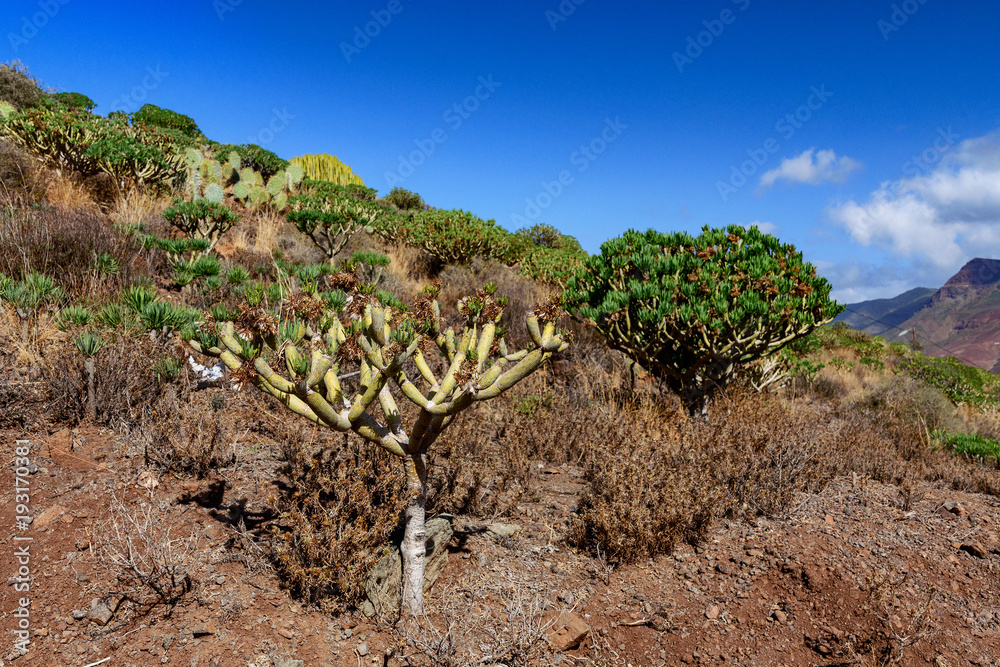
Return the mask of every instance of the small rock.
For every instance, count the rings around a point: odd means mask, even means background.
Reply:
[[[705,616],[710,620],[714,620],[718,619],[720,613],[720,609],[718,605],[710,605],[705,612]]]
[[[834,525],[835,521],[833,516],[829,514],[828,514],[824,517],[824,521],[829,525]]]
[[[553,620],[549,630],[549,641],[557,651],[567,651],[578,647],[590,632],[590,628],[579,615],[573,612],[565,612],[554,617],[550,616],[549,620]]]
[[[98,599],[94,598],[91,602],[90,610],[86,617],[102,626],[106,625],[110,620],[114,613],[109,603],[106,599]]]
[[[492,523],[487,526],[488,531],[500,537],[513,537],[522,531],[521,525],[514,524]]]
[[[946,501],[942,506],[945,510],[954,515],[961,517],[967,517],[969,514],[968,510],[960,503],[953,501]]]
[[[989,551],[985,549],[982,545],[977,542],[973,542],[969,543],[965,543],[960,546],[960,550],[964,551],[977,558],[985,559],[989,557]]]
[[[87,612],[82,610],[73,610],[72,615],[73,619],[78,621],[83,619],[87,617]]]
[[[283,627],[279,627],[276,631],[279,635],[287,639],[293,639],[295,635],[289,628]]]
[[[357,648],[357,652],[359,656],[363,657],[367,656],[369,652],[369,648],[366,642],[361,642]]]
[[[61,517],[67,510],[63,507],[59,505],[53,505],[35,516],[32,524],[36,530],[43,531],[48,529],[54,521]]]
[[[572,606],[575,600],[575,597],[572,592],[568,591],[564,591],[557,595],[557,599],[567,604],[568,605]]]
[[[729,575],[732,571],[731,566],[727,563],[723,562],[716,565],[716,570],[720,573],[725,575]]]
[[[776,610],[773,612],[773,616],[776,621],[783,624],[787,622],[787,614],[780,610]]]

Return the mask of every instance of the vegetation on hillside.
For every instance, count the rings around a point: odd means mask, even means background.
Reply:
[[[0,71],[0,226],[0,427],[28,431],[84,422],[116,429],[124,439],[142,439],[141,463],[185,477],[210,477],[234,464],[233,432],[251,432],[268,452],[258,472],[282,480],[274,496],[247,500],[262,519],[243,536],[299,597],[329,608],[355,607],[364,595],[364,580],[408,504],[414,545],[420,512],[457,512],[482,519],[501,516],[539,485],[539,464],[570,464],[582,467],[588,487],[570,525],[553,528],[553,539],[610,564],[642,560],[703,537],[716,520],[782,515],[800,493],[816,492],[839,475],[855,474],[901,486],[921,479],[1000,497],[1000,383],[994,375],[839,326],[820,326],[840,311],[825,282],[794,248],[752,228],[705,229],[701,235],[630,232],[589,258],[575,239],[543,224],[512,233],[468,211],[430,207],[418,193],[398,189],[381,198],[333,156],[286,161],[260,147],[213,142],[186,115],[149,105],[135,114],[97,115],[86,96],[45,92],[18,63]],[[223,378],[194,376],[187,355],[210,367],[217,357],[228,370]],[[291,432],[289,410],[304,419]],[[558,330],[563,303],[579,320],[564,317]],[[410,610],[420,600],[410,581]]]

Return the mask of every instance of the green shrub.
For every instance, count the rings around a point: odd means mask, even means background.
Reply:
[[[991,461],[995,464],[1000,464],[1000,442],[977,434],[955,433],[949,433],[939,430],[934,433],[935,438],[949,450],[958,455],[978,460]]]
[[[391,191],[383,200],[401,210],[407,211],[410,210],[424,210],[425,206],[424,201],[420,195],[400,187],[394,187]]]
[[[364,186],[364,181],[336,156],[327,154],[310,154],[293,158],[291,162],[301,167],[305,172],[308,179],[329,182],[344,186],[355,185]]]
[[[583,269],[586,255],[575,252],[545,247],[538,247],[522,257],[520,261],[522,274],[534,280],[559,287],[565,287],[570,279]]]
[[[492,220],[486,221],[468,212],[460,210],[432,210],[411,214],[401,222],[398,231],[399,238],[409,245],[423,249],[441,266],[448,264],[466,264],[476,257],[503,259],[509,254],[508,233]]]
[[[829,299],[830,287],[793,247],[754,228],[746,229],[735,225],[722,230],[705,228],[697,238],[686,233],[662,234],[653,230],[643,233],[632,230],[603,244],[601,254],[585,260],[585,270],[569,281],[563,300],[574,315],[595,324],[610,346],[626,354],[677,393],[691,414],[706,416],[709,399],[740,372],[741,367],[778,350],[836,316],[844,308]]]
[[[942,359],[930,357],[916,353],[901,362],[900,367],[912,377],[940,390],[955,404],[966,404],[980,407],[990,404],[995,405],[1000,402],[1000,378],[984,370],[963,364],[960,360],[950,357]]]
[[[135,125],[142,125],[172,130],[191,138],[196,138],[200,136],[201,132],[196,123],[191,117],[150,104],[146,104],[133,114],[132,118]]]
[[[80,93],[72,92],[63,92],[54,94],[50,97],[57,103],[70,108],[79,109],[90,112],[97,106],[96,102],[90,98]]]

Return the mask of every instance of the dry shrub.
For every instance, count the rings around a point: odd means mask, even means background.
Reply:
[[[837,440],[837,429],[816,422],[816,414],[795,413],[789,405],[766,395],[738,392],[716,400],[708,422],[672,417],[648,406],[607,407],[604,426],[594,429],[587,458],[587,487],[570,540],[574,544],[600,553],[613,561],[635,561],[669,551],[677,541],[698,541],[704,534],[714,517],[752,517],[777,514],[787,509],[798,492],[819,490],[836,472],[824,460],[823,452]],[[601,423],[601,415],[593,415],[595,427]]]
[[[272,557],[276,569],[294,595],[331,611],[350,608],[363,598],[366,578],[398,524],[406,499],[404,474],[398,459],[380,449],[353,436],[330,436],[316,429],[300,428],[286,433],[281,442],[285,463],[281,470],[282,479],[277,497],[269,499],[278,517],[272,528]]]
[[[567,540],[573,545],[593,552],[611,562],[632,562],[670,551],[678,541],[699,541],[725,498],[711,476],[711,456],[704,450],[671,440],[633,437],[625,423],[617,421],[618,427],[611,440],[595,445],[589,456],[586,475],[588,486],[580,502],[578,514]]]
[[[4,206],[25,207],[36,201],[41,195],[38,169],[37,165],[29,155],[16,146],[0,140],[0,201]]]
[[[17,280],[27,272],[36,271],[51,276],[61,288],[74,295],[101,296],[110,294],[133,282],[141,269],[143,250],[134,239],[127,238],[114,230],[101,215],[82,211],[68,212],[60,209],[48,208],[38,211],[19,211],[11,215],[0,216],[0,272]],[[117,269],[109,268],[107,262],[102,266],[98,261],[103,257],[112,257]]]
[[[95,402],[97,423],[117,427],[137,420],[145,406],[150,405],[162,389],[162,384],[158,379],[153,364],[163,356],[163,351],[144,336],[124,337],[110,339],[95,357]],[[59,348],[44,355],[43,375],[49,390],[47,411],[50,418],[57,422],[79,423],[86,413],[87,394],[87,378],[83,359],[72,343],[66,342]]]
[[[95,213],[100,212],[100,207],[91,194],[91,188],[95,187],[93,182],[90,187],[72,174],[54,170],[45,170],[41,178],[45,202],[50,206],[67,211],[84,211]]]
[[[167,385],[166,390],[156,404],[146,424],[149,439],[145,454],[147,464],[153,463],[168,469],[203,478],[216,469],[232,465],[236,459],[236,440],[231,420],[227,413],[217,410],[211,398],[218,395],[208,391],[188,395],[180,399],[173,385]]]
[[[859,395],[849,398],[845,403],[846,410],[858,410],[870,414],[888,415],[894,418],[904,418],[924,423],[931,431],[938,429],[954,430],[958,426],[959,421],[955,407],[940,391],[906,375],[900,374],[884,377]]]
[[[463,514],[478,517],[493,517],[508,513],[529,488],[531,473],[530,462],[519,441],[507,435],[507,423],[511,409],[509,400],[504,397],[474,406],[459,416],[442,434],[431,452],[428,501],[430,511]]]
[[[97,563],[107,570],[116,586],[106,590],[106,602],[128,600],[141,615],[158,605],[174,606],[192,589],[199,577],[201,566],[198,558],[197,539],[193,526],[182,526],[179,510],[172,510],[166,501],[157,500],[152,493],[129,501],[112,491],[106,513],[93,529],[91,540]]]
[[[109,216],[111,220],[122,225],[129,226],[148,225],[160,217],[167,204],[166,200],[160,199],[139,189],[133,189],[120,196],[115,192],[110,204]]]

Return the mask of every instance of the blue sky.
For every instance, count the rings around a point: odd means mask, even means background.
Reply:
[[[182,0],[139,3],[96,0],[5,0],[0,10],[2,61],[20,59],[48,86],[87,94],[99,104],[95,112],[135,111],[146,101],[193,116],[207,136],[222,142],[256,142],[286,158],[313,152],[335,153],[383,195],[395,184],[420,193],[432,206],[466,209],[511,229],[541,221],[577,237],[590,253],[628,228],[697,231],[704,225],[757,224],[802,251],[834,285],[834,296],[847,302],[894,295],[917,285],[937,287],[972,256],[1000,257],[1000,39],[1000,5],[994,2],[816,0],[810,3],[755,0],[680,0],[663,4],[590,0],[467,3],[455,9],[412,0],[330,3],[299,0]]]

